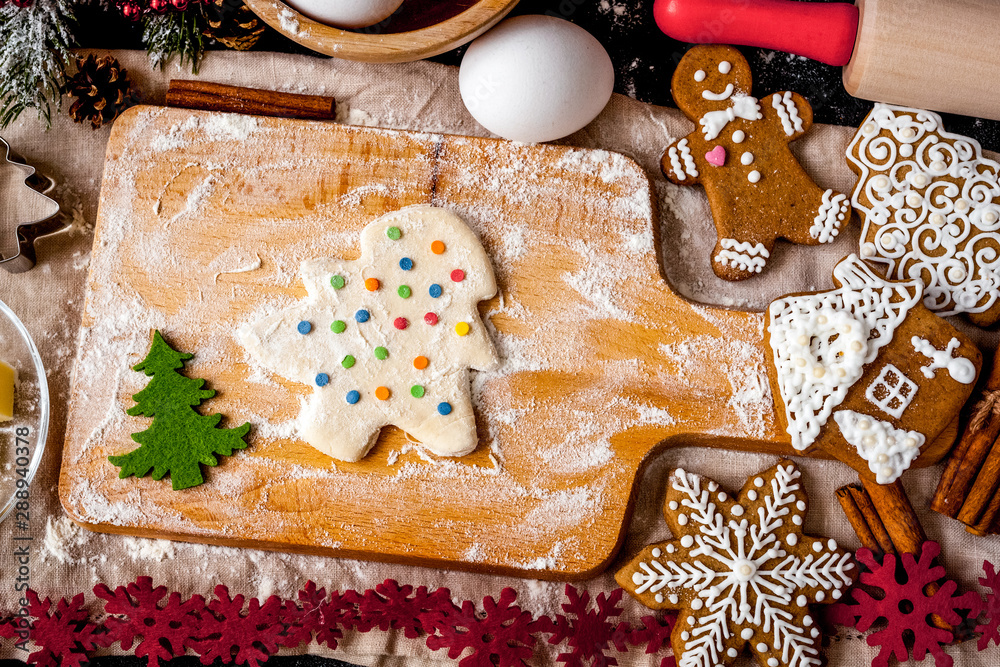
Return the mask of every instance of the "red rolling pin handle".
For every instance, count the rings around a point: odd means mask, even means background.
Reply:
[[[717,43],[754,46],[785,51],[837,66],[845,65],[851,59],[859,22],[859,13],[856,5],[845,3],[814,3],[789,0],[655,0],[654,17],[659,28],[672,39],[695,44]]]

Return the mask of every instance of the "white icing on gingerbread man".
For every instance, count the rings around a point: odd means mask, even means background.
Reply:
[[[779,92],[760,102],[751,95],[752,79],[748,64],[739,51],[729,46],[707,45],[692,48],[681,61],[673,77],[672,90],[677,105],[696,125],[695,131],[668,146],[660,164],[667,178],[680,185],[702,184],[709,198],[719,241],[712,255],[713,271],[722,278],[739,281],[762,271],[778,237],[797,243],[811,245],[832,242],[850,217],[850,203],[846,195],[818,187],[808,176],[786,145],[804,134],[812,124],[812,110],[804,98],[792,92]],[[751,253],[733,247],[756,249]]]
[[[476,236],[457,215],[434,206],[413,206],[386,215],[368,224],[361,233],[361,257],[353,261],[329,258],[304,261],[301,274],[309,297],[240,331],[240,339],[252,356],[278,375],[314,387],[299,416],[299,436],[319,450],[340,460],[355,461],[365,456],[376,441],[381,428],[389,424],[400,427],[437,455],[458,456],[470,453],[478,443],[467,369],[490,370],[498,364],[496,353],[478,313],[477,303],[493,296],[497,289],[490,261]]]

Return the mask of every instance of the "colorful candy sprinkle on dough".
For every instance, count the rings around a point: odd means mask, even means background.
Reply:
[[[434,254],[439,255],[443,254],[446,248],[443,242],[439,240],[436,240],[431,243],[431,249]]]
[[[443,416],[449,415],[452,411],[452,407],[450,403],[446,402],[441,402],[437,407],[438,413]]]
[[[360,400],[360,393],[355,390],[350,390],[346,395],[346,402],[352,405],[357,404]]]
[[[346,282],[343,276],[339,275],[334,275],[331,279],[331,285],[333,288],[338,290],[343,288],[345,286]]]
[[[354,366],[356,361],[354,355],[346,355],[343,359],[341,363],[345,369],[349,369]]]
[[[400,297],[405,299],[411,297],[412,291],[410,287],[406,285],[402,285],[398,288],[397,292]]]
[[[465,272],[460,269],[456,269],[451,272],[450,277],[453,282],[462,282],[465,278]]]
[[[400,260],[399,265],[402,270],[407,271],[412,270],[413,266],[413,261],[409,257],[405,257]]]
[[[347,326],[345,322],[341,320],[335,320],[331,325],[331,330],[335,333],[339,334],[345,331]]]
[[[355,314],[355,320],[360,323],[365,323],[369,321],[370,317],[370,312],[364,309],[359,309]]]
[[[413,364],[414,368],[418,370],[423,370],[428,367],[429,361],[425,356],[419,356],[414,359]]]
[[[439,320],[438,316],[434,312],[429,312],[424,315],[424,320],[426,324],[433,326],[437,324]]]
[[[400,228],[395,226],[391,226],[386,230],[386,234],[389,239],[394,240],[399,240],[402,236],[402,232]]]
[[[300,321],[297,326],[298,333],[305,335],[310,333],[312,329],[312,324],[307,321]]]
[[[438,298],[442,295],[443,291],[442,287],[438,284],[432,284],[429,288],[429,295],[433,298]]]
[[[390,396],[390,391],[387,387],[381,386],[376,389],[375,394],[376,398],[382,401],[388,400]]]
[[[377,291],[380,287],[380,281],[376,278],[369,278],[365,280],[365,286],[367,290],[372,292]]]
[[[316,386],[322,387],[326,386],[329,382],[329,376],[325,373],[318,373],[315,379]]]
[[[413,385],[410,391],[411,395],[415,398],[422,398],[425,394],[425,388],[420,385]]]
[[[405,330],[408,326],[409,323],[407,319],[403,317],[399,317],[394,320],[394,327],[399,330]]]
[[[389,354],[387,348],[379,346],[374,349],[374,355],[377,359],[381,360],[385,360]]]
[[[457,335],[461,336],[465,336],[469,333],[470,329],[470,325],[465,322],[459,322],[455,328]]]

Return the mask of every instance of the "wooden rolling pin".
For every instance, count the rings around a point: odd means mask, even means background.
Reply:
[[[882,102],[1000,120],[1000,50],[995,47],[1000,30],[1000,0],[858,0],[857,5],[846,3],[812,3],[789,0],[655,0],[654,15],[659,28],[673,39],[694,43],[719,43],[755,46],[786,51],[838,66],[845,65],[843,78],[846,90],[855,97]]]

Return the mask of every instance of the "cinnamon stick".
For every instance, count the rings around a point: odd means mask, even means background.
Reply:
[[[170,81],[166,97],[167,106],[185,108],[287,118],[314,120],[335,120],[336,103],[332,97],[296,94],[240,87],[202,81],[174,79]]]
[[[861,482],[874,507],[878,509],[877,513],[881,520],[897,553],[909,553],[918,554],[920,546],[927,538],[899,479],[890,484],[880,484],[862,475]]]
[[[931,509],[951,518],[957,518],[960,513],[1000,433],[1000,354],[994,358],[990,375],[987,380],[982,398],[977,404],[962,436],[950,456],[931,503]]]
[[[895,553],[895,549],[882,521],[864,488],[857,484],[853,484],[842,487],[836,491],[836,495],[847,517],[863,546],[871,550],[877,555],[888,553]]]
[[[974,534],[985,535],[1000,512],[1000,449],[1000,443],[994,442],[957,516],[958,520],[967,525]]]

